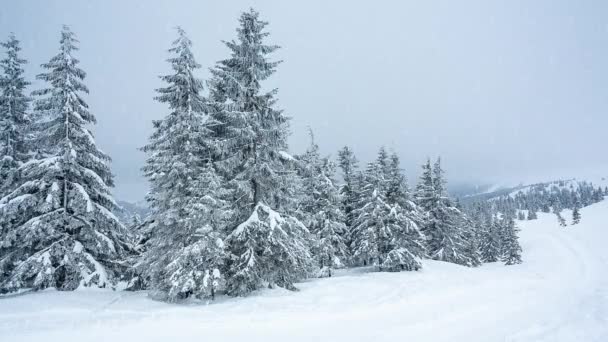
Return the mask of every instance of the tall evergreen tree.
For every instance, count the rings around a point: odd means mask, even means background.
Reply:
[[[435,203],[436,199],[433,177],[432,169],[430,159],[427,159],[426,163],[422,165],[423,171],[421,175],[418,183],[416,187],[415,196],[416,202],[425,213],[429,213],[433,207]]]
[[[580,223],[581,218],[580,209],[580,202],[578,199],[578,195],[577,198],[576,197],[575,202],[572,214],[572,224],[575,225],[579,223]]]
[[[521,255],[522,250],[518,240],[517,232],[519,231],[516,226],[514,220],[511,216],[507,215],[508,216],[503,217],[502,224],[501,238],[502,242],[502,261],[507,265],[518,264],[522,262]]]
[[[354,227],[351,233],[352,238],[351,249],[353,257],[359,264],[381,266],[386,249],[386,245],[390,238],[390,234],[388,226],[388,215],[390,211],[390,206],[386,203],[383,174],[381,168],[377,162],[372,162],[366,167],[365,178],[355,215]]]
[[[333,268],[345,267],[348,263],[348,249],[345,242],[346,231],[345,216],[341,209],[341,195],[334,179],[335,165],[327,158],[320,158],[319,150],[311,130],[311,144],[305,154],[301,157],[302,169],[304,199],[301,201],[302,205],[303,217],[302,221],[316,238],[313,248],[314,255],[320,267],[320,276],[331,276]]]
[[[274,73],[279,61],[270,61],[268,56],[279,47],[265,44],[267,22],[260,20],[258,12],[252,9],[240,15],[237,41],[224,42],[231,52],[230,58],[223,60],[213,69],[212,98],[215,102],[212,115],[218,124],[214,130],[220,141],[216,164],[226,179],[231,194],[229,202],[234,214],[231,226],[236,228],[232,229],[227,239],[230,256],[227,268],[227,290],[230,295],[242,295],[265,285],[277,285],[293,289],[293,282],[307,275],[312,265],[309,232],[292,214],[290,202],[295,195],[295,174],[287,162],[291,159],[287,154],[288,119],[281,111],[274,108],[276,91],[263,92],[261,83]]]
[[[358,161],[353,151],[348,146],[344,146],[338,153],[338,164],[342,172],[343,184],[340,188],[340,192],[342,196],[343,210],[346,216],[346,224],[349,230],[352,229],[354,219],[353,215],[353,211],[357,206],[359,190],[360,185],[358,181],[359,180],[358,173]]]
[[[485,262],[495,262],[499,260],[501,255],[501,245],[500,228],[498,220],[496,216],[492,216],[488,215],[482,232],[481,249],[482,260]]]
[[[315,224],[311,227],[317,236],[317,243],[315,247],[316,255],[322,270],[327,269],[328,276],[331,276],[331,268],[340,268],[349,265],[349,252],[345,240],[347,229],[345,222],[345,216],[340,207],[341,199],[336,182],[333,176],[335,173],[335,164],[327,158],[323,158],[321,166],[321,171],[318,177],[320,178],[320,183],[318,206],[321,208],[315,216]]]
[[[2,72],[0,76],[0,199],[12,191],[17,180],[19,166],[30,158],[29,151],[26,140],[27,127],[30,122],[30,118],[27,112],[31,99],[25,94],[25,90],[29,83],[25,79],[23,66],[27,62],[19,56],[21,50],[20,43],[12,33],[6,42],[0,43],[6,50],[6,57],[0,61]]]
[[[467,232],[465,228],[466,221],[462,212],[453,206],[447,195],[445,188],[445,179],[439,158],[431,170],[429,161],[423,168],[424,172],[421,178],[421,183],[418,187],[417,196],[420,205],[424,208],[428,208],[428,212],[424,232],[427,238],[427,248],[430,256],[434,259],[466,265],[470,265],[477,264],[476,255],[471,254],[472,251],[466,240]]]
[[[525,220],[526,218],[526,217],[523,211],[522,210],[518,210],[517,215],[518,220]]]
[[[390,235],[391,233],[387,254],[383,263],[383,267],[389,270],[419,270],[422,266],[420,260],[426,256],[425,239],[420,229],[423,223],[423,216],[420,209],[411,198],[410,191],[397,154],[393,153],[389,158],[384,177],[386,178],[386,201],[391,210],[388,216],[388,221],[391,228]]]
[[[2,224],[10,227],[9,233],[4,242],[0,271],[3,276],[0,285],[1,291],[13,291],[22,288],[41,289],[51,287],[63,290],[72,290],[80,286],[112,286],[121,276],[124,266],[121,261],[130,247],[125,238],[127,231],[111,211],[117,207],[108,187],[113,186],[113,177],[108,166],[110,158],[96,147],[93,135],[86,127],[96,121],[81,95],[89,91],[82,82],[86,74],[78,66],[79,60],[74,56],[77,40],[68,27],[64,26],[61,36],[59,53],[41,66],[49,71],[36,77],[48,83],[49,87],[33,93],[42,97],[35,103],[35,109],[41,118],[35,125],[35,143],[39,148],[39,158],[27,162],[20,167],[21,179],[19,186],[2,200],[0,219]]]
[[[191,51],[192,44],[183,29],[177,28],[178,36],[169,50],[172,56],[168,60],[173,70],[170,75],[161,76],[167,87],[157,89],[158,95],[155,99],[168,105],[171,111],[164,119],[154,122],[154,131],[148,144],[142,149],[149,155],[143,170],[152,187],[147,197],[154,222],[140,267],[149,280],[154,294],[162,299],[172,301],[193,296],[201,298],[213,297],[220,282],[220,270],[224,257],[224,245],[222,231],[229,212],[223,200],[220,187],[221,179],[215,171],[211,158],[215,153],[215,141],[210,128],[214,123],[208,116],[206,101],[201,94],[202,82],[193,75],[199,67]]]
[[[425,256],[424,238],[419,229],[421,219],[416,206],[409,198],[407,186],[396,155],[390,157],[382,147],[379,152],[376,161],[369,164],[365,174],[365,180],[358,207],[354,212],[356,216],[355,224],[352,233],[352,247],[353,255],[360,263],[375,265],[381,270],[393,271],[408,270],[418,270],[421,266],[421,258]]]
[[[537,214],[535,210],[535,208],[529,208],[528,211],[527,220],[533,220],[537,219]]]
[[[561,205],[559,202],[555,202],[553,206],[553,210],[557,218],[558,222],[561,227],[566,227],[567,225],[566,221],[565,220],[561,214],[562,210]]]

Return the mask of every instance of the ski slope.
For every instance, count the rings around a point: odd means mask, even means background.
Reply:
[[[364,269],[349,270],[329,279],[313,280],[299,284],[301,291],[295,293],[283,290],[263,290],[248,298],[224,299],[211,305],[200,303],[174,305],[151,301],[143,292],[135,293],[89,290],[70,292],[45,291],[0,299],[0,341],[88,341],[265,341],[523,341],[608,341],[608,258],[605,247],[608,240],[608,200],[582,209],[582,220],[579,225],[560,228],[554,215],[539,213],[539,221],[519,222],[524,264],[507,267],[497,263],[471,269],[440,262],[426,261],[424,271],[397,273],[369,273]],[[564,216],[570,222],[570,213],[564,211]]]

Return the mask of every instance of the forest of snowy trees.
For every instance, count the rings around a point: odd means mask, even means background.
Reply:
[[[350,146],[338,151],[336,160],[322,154],[311,129],[309,147],[301,156],[288,153],[289,116],[276,106],[278,91],[262,86],[281,64],[271,56],[279,47],[269,42],[268,25],[253,8],[240,16],[235,39],[226,41],[227,57],[210,68],[211,78],[205,82],[196,76],[202,66],[197,63],[187,33],[179,27],[168,55],[172,73],[162,76],[155,100],[167,106],[166,116],[153,122],[153,131],[142,151],[148,156],[142,170],[150,185],[146,199],[152,211],[141,223],[121,222],[113,213],[117,206],[111,192],[113,181],[109,157],[98,148],[90,128],[97,120],[86,104],[86,72],[78,67],[78,40],[68,26],[62,28],[58,52],[46,62],[37,78],[45,83],[44,88],[27,93],[29,82],[23,77],[26,61],[20,54],[20,42],[12,34],[3,45],[6,54],[0,65],[0,293],[51,288],[70,290],[85,286],[150,290],[152,297],[169,302],[190,298],[213,298],[217,295],[244,296],[256,290],[275,286],[295,290],[294,283],[310,277],[331,277],[335,269],[364,266],[378,272],[415,271],[423,268],[423,259],[434,259],[475,268],[485,262],[521,263],[521,248],[518,243],[516,219],[534,219],[537,211],[554,212],[559,219],[562,208],[574,209],[573,224],[581,220],[579,209],[601,199],[608,193],[585,183],[568,189],[528,191],[514,196],[461,204],[447,194],[445,173],[440,159],[424,162],[417,185],[409,187],[397,153],[380,147],[376,159],[361,166]]]

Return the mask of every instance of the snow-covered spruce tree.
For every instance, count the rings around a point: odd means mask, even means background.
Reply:
[[[501,241],[502,239],[501,247],[502,253],[501,260],[507,265],[518,264],[522,262],[521,255],[522,250],[518,240],[517,232],[519,231],[516,226],[515,222],[512,216],[507,215],[502,218],[501,227]]]
[[[353,222],[353,228],[351,232],[351,251],[354,261],[359,264],[366,265],[372,265],[381,267],[387,247],[386,245],[390,238],[388,223],[388,215],[390,212],[390,206],[386,203],[385,192],[385,184],[381,167],[377,162],[369,162],[365,172],[365,177],[357,207],[354,211],[355,219]]]
[[[128,227],[130,231],[133,231],[138,230],[142,223],[142,220],[139,214],[136,213],[132,215],[132,216]]]
[[[376,161],[368,164],[365,174],[365,178],[355,215],[351,246],[353,257],[359,264],[376,266],[381,270],[389,271],[416,270],[421,267],[421,258],[425,256],[424,239],[418,228],[420,219],[416,207],[408,198],[407,186],[396,156],[390,159],[383,147],[379,152]]]
[[[501,227],[497,218],[496,215],[487,215],[485,223],[481,235],[481,241],[480,248],[482,260],[485,262],[495,262],[499,260],[501,255]]]
[[[0,61],[0,67],[2,71],[0,75],[0,199],[12,191],[17,183],[18,169],[20,165],[30,159],[29,150],[26,141],[27,127],[30,122],[30,118],[27,112],[31,99],[25,93],[25,88],[30,84],[25,79],[23,66],[27,61],[19,57],[20,43],[12,33],[6,42],[0,43],[6,50],[6,57]]]
[[[305,153],[299,157],[301,165],[301,175],[303,179],[303,197],[301,204],[302,221],[316,238],[313,247],[313,253],[320,268],[319,276],[332,276],[332,269],[345,267],[348,263],[348,249],[344,240],[346,233],[345,216],[341,209],[342,199],[334,178],[336,166],[327,158],[320,158],[319,150],[311,130],[311,144]]]
[[[580,209],[580,202],[577,197],[575,201],[574,207],[572,213],[572,225],[576,225],[576,224],[580,223],[581,218]]]
[[[517,215],[518,220],[520,220],[521,221],[526,219],[526,217],[523,211],[522,210],[518,210]]]
[[[423,168],[423,174],[417,189],[417,199],[420,206],[427,211],[423,233],[425,234],[427,241],[427,250],[429,254],[433,259],[465,265],[477,264],[472,259],[476,255],[471,255],[471,251],[466,240],[466,221],[463,217],[463,213],[452,205],[451,201],[447,196],[445,188],[445,181],[439,158],[431,170],[429,161]]]
[[[476,228],[473,222],[461,209],[457,208],[460,212],[461,223],[461,227],[463,227],[463,238],[465,242],[464,254],[467,256],[468,260],[466,266],[473,267],[477,267],[483,264],[481,252],[480,244],[481,246],[480,232]]]
[[[318,207],[320,208],[311,227],[313,233],[316,234],[317,240],[314,250],[323,274],[331,275],[331,269],[344,267],[349,264],[349,251],[345,241],[345,236],[347,236],[347,228],[344,222],[345,216],[341,209],[341,197],[338,190],[334,176],[336,169],[335,164],[326,157],[321,160],[320,174],[318,175],[320,188],[319,189]]]
[[[527,220],[536,220],[537,218],[537,214],[534,208],[529,208],[528,211]]]
[[[477,258],[475,258],[480,264],[485,261],[483,255],[483,248],[489,223],[488,217],[491,217],[489,210],[490,206],[484,203],[478,202],[469,207],[470,213],[469,219],[472,230],[471,244],[469,246],[473,249],[472,253],[477,253]]]
[[[302,193],[298,201],[298,208],[297,212],[299,220],[306,226],[310,228],[313,223],[314,217],[318,210],[317,204],[318,193],[320,185],[318,176],[321,171],[321,159],[319,147],[315,142],[313,131],[309,128],[310,145],[303,154],[295,157],[298,161],[297,170],[301,180],[301,189]]]
[[[346,224],[350,232],[352,228],[354,219],[353,212],[357,205],[359,198],[359,193],[360,185],[358,181],[359,179],[358,175],[359,171],[358,161],[352,149],[345,145],[338,153],[338,164],[342,172],[342,177],[344,182],[340,188],[340,193],[342,196],[342,209],[346,216]]]
[[[199,67],[191,51],[192,43],[181,28],[177,28],[178,37],[169,50],[172,73],[161,77],[168,86],[157,89],[158,95],[155,99],[168,105],[170,112],[164,119],[154,122],[154,130],[147,145],[143,149],[148,155],[143,171],[151,186],[147,199],[152,211],[151,217],[154,223],[149,233],[150,237],[146,244],[146,251],[139,265],[155,297],[169,301],[179,300],[192,296],[199,298],[213,297],[220,280],[220,270],[224,256],[224,244],[221,230],[228,212],[222,198],[220,185],[221,179],[214,170],[212,163],[215,142],[210,127],[213,123],[207,114],[206,100],[201,96],[202,82],[193,75]]]
[[[390,208],[390,213],[388,216],[388,223],[391,230],[391,239],[388,245],[386,256],[382,264],[383,268],[389,270],[417,270],[421,268],[421,259],[426,256],[425,241],[424,237],[420,230],[423,221],[422,214],[419,207],[412,201],[408,185],[397,155],[393,153],[386,169],[385,177],[387,181],[386,187],[386,201]]]
[[[565,220],[561,214],[562,210],[561,205],[562,204],[557,201],[553,204],[553,210],[555,215],[556,215],[558,222],[561,227],[565,227],[568,225],[567,224]]]
[[[59,53],[41,66],[49,71],[36,77],[48,83],[49,87],[33,93],[42,97],[35,104],[35,110],[41,118],[35,125],[35,137],[33,142],[39,149],[38,158],[24,163],[20,168],[20,185],[2,200],[0,218],[1,224],[9,227],[9,233],[3,243],[0,264],[0,271],[3,275],[0,285],[1,291],[13,291],[24,288],[39,289],[54,287],[61,290],[73,290],[80,286],[113,286],[120,278],[125,266],[121,261],[130,247],[125,238],[128,231],[111,212],[117,207],[109,188],[113,183],[113,177],[108,166],[110,158],[96,147],[92,133],[86,127],[96,121],[80,94],[89,92],[84,84],[85,72],[77,66],[79,62],[74,56],[77,40],[68,27],[64,26],[61,36]]]
[[[213,79],[211,92],[214,105],[212,116],[218,123],[215,129],[220,149],[216,157],[216,164],[227,181],[227,188],[230,192],[229,205],[234,214],[227,242],[229,257],[226,267],[226,279],[227,293],[231,295],[244,295],[263,286],[280,286],[293,289],[293,283],[309,275],[314,266],[310,248],[310,234],[306,227],[295,217],[292,202],[296,192],[293,184],[299,184],[287,153],[288,119],[281,111],[274,108],[276,91],[263,92],[261,82],[273,74],[279,62],[269,60],[268,55],[276,50],[277,46],[264,44],[264,39],[270,34],[264,31],[268,23],[260,20],[258,12],[252,9],[240,15],[237,41],[224,42],[231,52],[230,58],[220,61],[212,71]]]
[[[423,170],[418,183],[415,190],[415,196],[416,202],[423,212],[428,215],[428,214],[433,207],[436,201],[436,196],[434,186],[432,168],[431,164],[430,159],[427,159],[426,163],[421,166]]]

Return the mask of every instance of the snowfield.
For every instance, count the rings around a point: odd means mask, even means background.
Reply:
[[[555,215],[539,213],[538,221],[518,221],[524,261],[521,265],[505,266],[497,262],[473,269],[440,262],[426,261],[422,272],[368,273],[366,269],[349,270],[329,279],[312,280],[299,284],[300,292],[290,292],[282,289],[260,291],[248,298],[223,299],[209,306],[203,303],[174,305],[151,301],[144,293],[114,292],[107,290],[83,290],[75,292],[46,291],[0,298],[0,341],[88,341],[265,341],[509,341],[608,341],[608,254],[605,247],[608,240],[608,200],[582,209],[582,220],[579,225],[559,228]],[[570,224],[571,213],[566,211],[562,214]]]

